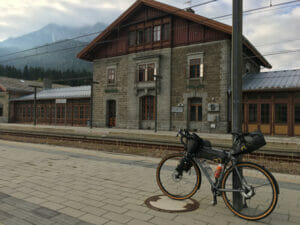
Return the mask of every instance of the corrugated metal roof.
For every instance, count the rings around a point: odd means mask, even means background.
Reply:
[[[28,87],[31,85],[39,86],[43,87],[43,82],[26,80],[13,78],[8,77],[0,76],[0,84],[5,90],[6,91],[28,92],[34,92],[34,88],[32,87]],[[68,85],[52,84],[53,87],[56,88],[68,87]]]
[[[61,88],[50,89],[44,90],[38,93],[37,94],[37,98],[38,100],[55,99],[63,99],[82,98],[89,98],[91,95],[91,86],[79,86],[75,87]],[[34,94],[30,94],[32,95],[23,96],[19,98],[14,99],[13,101],[20,101],[33,100],[34,98]]]
[[[286,70],[280,71],[266,72],[255,74],[247,74],[243,76],[243,91],[259,90],[270,89],[277,89],[279,88],[284,89],[299,88],[300,90],[300,69],[296,69],[298,70]]]

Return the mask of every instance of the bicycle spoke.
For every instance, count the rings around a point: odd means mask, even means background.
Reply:
[[[243,196],[244,207],[236,206],[233,202],[233,194],[229,192],[225,192],[222,194],[224,200],[227,205],[234,213],[243,218],[252,219],[259,219],[264,217],[270,213],[274,207],[273,201],[277,201],[277,194],[273,194],[277,191],[274,189],[275,185],[272,185],[273,180],[269,176],[264,170],[264,169],[251,163],[242,163],[238,165],[239,169],[243,171],[242,175],[243,177],[243,182],[241,196]],[[232,178],[233,174],[231,170],[231,172],[227,173],[222,182],[222,188],[229,189],[233,189]]]
[[[257,188],[262,187],[268,185],[270,185],[270,183],[266,183],[261,185],[255,186],[252,188]]]

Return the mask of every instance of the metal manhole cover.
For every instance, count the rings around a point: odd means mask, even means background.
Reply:
[[[156,195],[158,196],[153,196],[145,200],[145,203],[149,208],[160,211],[168,212],[172,213],[173,212],[183,212],[192,211],[198,208],[199,204],[196,200],[192,199],[180,200],[175,200],[168,197],[164,195]]]

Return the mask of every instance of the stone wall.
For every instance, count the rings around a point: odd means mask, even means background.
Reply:
[[[230,40],[222,40],[213,42],[196,44],[185,46],[141,52],[115,57],[100,59],[94,61],[94,80],[100,83],[94,85],[94,110],[93,117],[94,125],[98,127],[107,127],[108,123],[108,117],[107,100],[116,100],[116,128],[139,129],[154,129],[155,121],[151,120],[143,121],[141,118],[141,110],[140,101],[141,97],[148,95],[155,96],[155,81],[137,82],[138,65],[148,63],[156,63],[157,73],[162,78],[157,82],[158,98],[158,106],[157,111],[158,117],[158,130],[176,130],[179,128],[189,128],[199,132],[224,133],[228,132],[229,126],[231,108],[230,101],[231,63],[231,44]],[[189,71],[189,66],[188,62],[191,58],[201,56],[203,60],[203,78],[199,79],[189,79],[188,75]],[[190,99],[195,97],[202,99],[202,121],[190,121],[188,112]],[[117,72],[116,84],[111,86],[107,84],[107,67],[115,67]],[[248,68],[252,71],[259,71],[259,66],[254,63],[248,64]],[[209,104],[217,104],[220,109],[214,112],[209,109]],[[243,70],[246,70],[246,65],[248,61],[244,61]]]
[[[157,68],[157,74],[163,78],[159,80],[157,84],[158,92],[158,111],[157,124],[159,130],[170,130],[170,93],[171,77],[170,73],[171,57],[171,48],[166,48],[164,49],[156,50],[144,52],[134,53],[118,57],[107,58],[94,61],[94,80],[100,83],[94,85],[94,111],[93,115],[94,125],[100,127],[107,127],[107,100],[116,100],[116,127],[121,128],[148,129],[154,129],[154,120],[150,121],[141,121],[140,98],[147,95],[155,96],[155,81],[141,82],[137,82],[137,69],[139,64],[150,63],[155,63]],[[106,69],[111,66],[115,66],[117,73],[117,81],[115,85],[111,86],[107,86],[107,76]]]
[[[183,106],[183,112],[172,113],[172,129],[175,130],[179,128],[188,128],[202,132],[218,132],[222,133],[227,132],[228,126],[227,120],[228,116],[228,101],[227,92],[230,79],[230,42],[226,40],[225,41],[221,41],[206,43],[174,48],[172,52],[172,95],[171,105],[172,107]],[[194,54],[202,55],[203,59],[203,78],[197,79],[189,79],[189,74],[188,57]],[[189,122],[189,99],[194,97],[201,98],[202,100],[202,121],[196,122],[197,121]],[[215,103],[219,104],[219,112],[208,112],[208,103]],[[208,122],[214,118],[215,121]]]
[[[0,92],[0,104],[1,104],[3,108],[3,113],[1,117],[0,115],[0,122],[2,123],[6,123],[8,122],[9,108],[9,96],[8,92]]]

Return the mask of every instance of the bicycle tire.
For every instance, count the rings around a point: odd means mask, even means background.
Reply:
[[[183,175],[180,180],[175,180],[174,173],[176,172],[175,168],[176,168],[179,162],[183,157],[183,155],[179,153],[173,154],[167,156],[161,160],[157,168],[156,173],[156,177],[157,183],[161,191],[167,196],[173,199],[180,200],[188,199],[194,195],[200,187],[201,181],[201,174],[200,170],[195,161],[191,159],[192,166],[189,171],[183,171]],[[182,182],[187,179],[192,180],[191,191],[187,190],[187,193],[175,193],[173,189],[174,189],[177,183]],[[169,179],[174,181],[171,181],[169,186],[165,183],[165,179]]]
[[[244,178],[251,189],[249,189],[241,194],[243,206],[238,207],[234,206],[233,201],[229,200],[233,198],[233,192],[222,192],[222,196],[225,203],[228,208],[236,215],[244,219],[249,220],[258,220],[262,219],[271,214],[271,213],[275,208],[278,200],[278,196],[279,192],[278,185],[275,179],[270,172],[263,167],[257,164],[250,162],[242,162],[235,165],[238,169],[243,171],[242,173]],[[230,185],[230,179],[232,182],[232,175],[235,168],[231,167],[225,173],[221,183],[221,189],[233,189],[233,184]],[[257,201],[258,204],[253,203],[252,199],[253,200]],[[256,187],[249,183],[255,183]],[[265,204],[267,206],[265,210],[264,208]],[[267,197],[267,201],[263,200]],[[258,190],[260,191],[258,195]],[[253,196],[248,196],[253,194]]]

